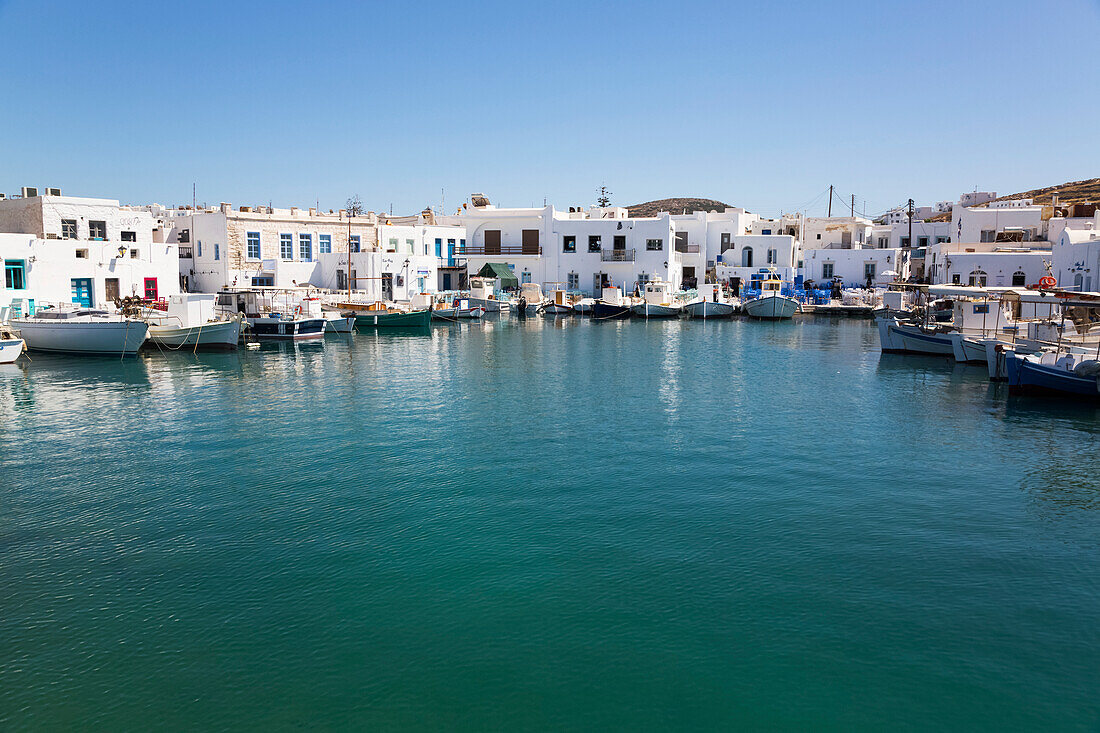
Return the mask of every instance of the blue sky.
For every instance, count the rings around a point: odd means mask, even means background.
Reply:
[[[895,3],[752,2],[454,3],[260,2],[175,4],[0,1],[0,32],[6,68],[0,76],[0,191],[17,192],[20,185],[59,186],[67,193],[171,204],[189,202],[194,181],[200,202],[338,207],[354,192],[372,209],[411,213],[445,198],[448,211],[475,190],[506,206],[591,204],[602,183],[622,205],[669,196],[706,196],[768,215],[811,205],[810,214],[823,214],[829,184],[873,214],[913,196],[919,203],[954,198],[973,187],[1005,193],[1100,175],[1099,4],[1097,0]]]

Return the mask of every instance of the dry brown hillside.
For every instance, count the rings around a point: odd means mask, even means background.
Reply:
[[[1059,206],[1080,203],[1100,203],[1100,177],[1086,180],[1064,183],[1060,185],[1046,187],[999,197],[995,201],[1011,200],[1025,198],[1031,198],[1036,205],[1051,205],[1053,192],[1058,192]]]
[[[722,211],[730,206],[720,201],[703,198],[668,198],[627,206],[630,217],[651,217],[663,212],[675,214],[691,213],[697,211]]]

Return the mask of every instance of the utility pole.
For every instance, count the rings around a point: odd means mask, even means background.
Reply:
[[[910,197],[907,204],[908,226],[908,237],[906,245],[903,249],[906,264],[909,264],[912,245],[912,225],[914,201]]]
[[[854,219],[855,214],[854,213],[854,207],[855,197],[853,193],[851,196],[851,215]]]
[[[832,202],[833,198],[834,186],[830,185],[829,189],[829,193],[828,212],[827,216],[831,218],[831,214]]]

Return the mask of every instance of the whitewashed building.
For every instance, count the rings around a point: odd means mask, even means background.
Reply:
[[[233,207],[225,202],[214,208],[173,211],[174,233],[181,247],[180,268],[191,292],[214,292],[225,287],[297,287],[306,285],[342,291],[351,287],[357,297],[368,299],[407,300],[415,293],[436,292],[442,284],[438,269],[464,241],[464,229],[460,226],[436,224],[430,211],[411,217],[389,217],[373,213],[349,218],[344,210],[326,213],[313,208]]]
[[[14,301],[29,308],[48,303],[76,303],[87,307],[112,305],[116,298],[138,295],[152,299],[163,299],[178,293],[180,288],[177,245],[168,241],[167,228],[162,220],[143,207],[121,206],[117,200],[66,196],[56,189],[46,189],[43,196],[35,189],[24,189],[22,196],[0,199],[0,257],[4,265],[4,277],[0,284],[0,305],[9,305]]]
[[[1095,287],[1100,287],[1100,211],[1097,211],[1091,220],[1075,227],[1061,227],[1058,237],[1053,246],[1052,261],[1052,274],[1057,280],[1059,286],[1081,291],[1093,291]]]

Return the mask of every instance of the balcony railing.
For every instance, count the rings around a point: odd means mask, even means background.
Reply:
[[[603,249],[601,252],[601,261],[606,262],[631,262],[635,261],[635,249]]]
[[[532,255],[537,256],[542,254],[541,246],[518,246],[512,245],[490,246],[479,246],[468,245],[455,247],[454,256],[483,256],[506,255],[510,256],[521,255]]]
[[[675,245],[675,251],[683,253],[700,253],[700,245],[696,244],[679,244],[679,243]]]

